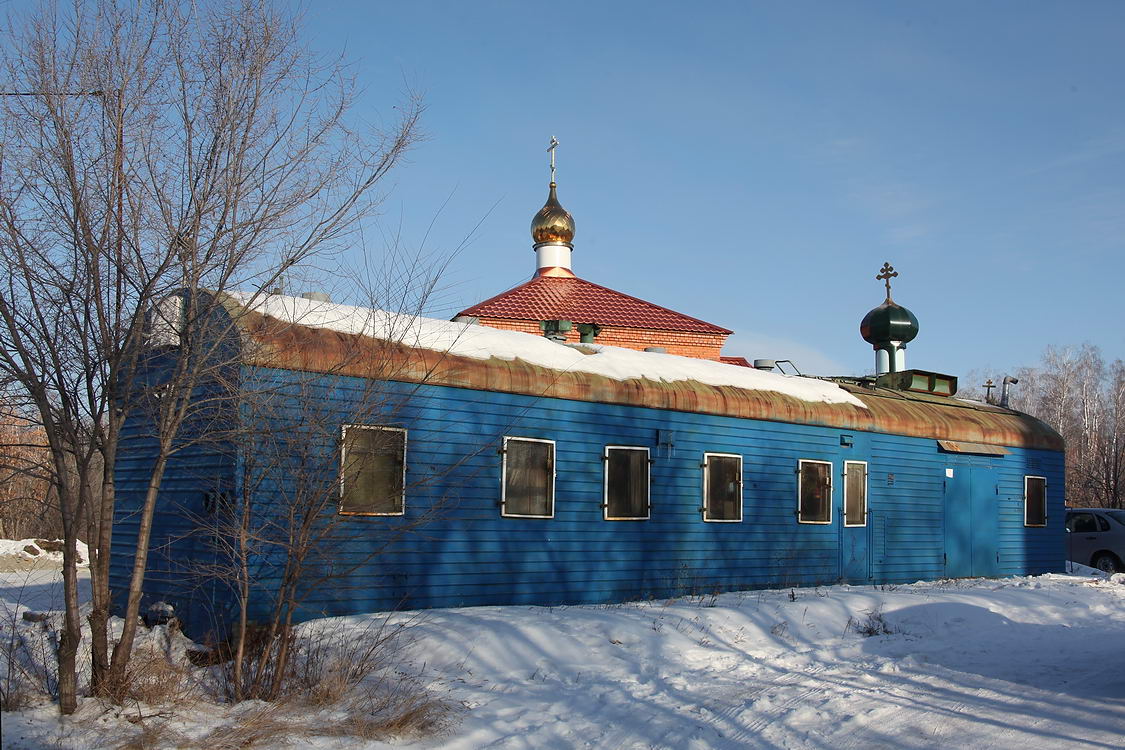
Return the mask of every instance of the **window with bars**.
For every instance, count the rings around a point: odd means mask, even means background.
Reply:
[[[851,527],[865,526],[867,521],[867,462],[846,461],[844,471],[844,525]]]
[[[798,523],[831,524],[832,465],[830,462],[801,459],[798,465]]]
[[[554,514],[555,446],[554,441],[529,438],[504,437],[502,452],[502,490],[501,505],[502,517],[551,518]]]
[[[604,454],[604,520],[644,520],[650,518],[650,464],[649,449],[644,447],[606,446]]]
[[[1024,499],[1025,517],[1024,526],[1039,527],[1046,526],[1047,519],[1046,512],[1046,478],[1037,476],[1024,476],[1025,486]]]
[[[404,514],[405,462],[407,431],[400,428],[366,425],[343,425],[342,434],[339,513],[344,514],[385,516]]]
[[[704,505],[702,509],[704,520],[718,522],[740,522],[742,518],[742,456],[735,454],[705,453],[703,463],[703,485]]]

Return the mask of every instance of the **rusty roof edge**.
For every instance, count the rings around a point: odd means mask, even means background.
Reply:
[[[1051,437],[1052,450],[1065,450],[1064,440],[1060,434],[1044,421],[1032,415],[1012,409],[995,405],[944,396],[938,396],[896,390],[878,386],[863,386],[850,383],[838,383],[841,387],[860,398],[866,396],[922,403],[945,409],[963,409],[978,413],[1012,417],[1033,425],[1037,431]]]
[[[521,360],[477,359],[287,322],[243,309],[236,310],[237,322],[243,333],[243,360],[247,365],[413,383],[688,412],[936,439],[1063,450],[1062,438],[1039,419],[1008,410],[995,411],[964,404],[940,404],[904,397],[900,392],[849,386],[845,389],[863,400],[867,410],[850,404],[831,404],[807,401],[772,391],[744,389],[732,386],[714,386],[691,380],[667,382],[640,378],[621,381],[598,375],[550,369]]]
[[[879,397],[910,401],[925,402],[948,408],[962,408],[978,411],[1007,414],[1023,414],[1021,412],[996,405],[945,396],[909,391],[902,391],[882,386],[868,385],[863,385],[851,382],[841,381],[834,378],[826,378],[856,396],[869,395],[875,395]]]

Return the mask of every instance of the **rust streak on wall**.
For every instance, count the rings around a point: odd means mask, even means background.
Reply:
[[[240,310],[239,324],[243,334],[244,363],[258,366],[509,393],[652,408],[939,439],[1063,451],[1063,439],[1042,421],[1013,411],[949,399],[942,402],[887,389],[841,384],[869,408],[807,401],[771,391],[707,385],[696,381],[661,382],[646,379],[616,380],[597,375],[553,370],[519,360],[475,359],[324,329],[283,322]]]

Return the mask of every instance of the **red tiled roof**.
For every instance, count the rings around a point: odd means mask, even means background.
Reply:
[[[464,310],[459,315],[524,320],[568,320],[575,323],[596,323],[600,325],[615,325],[658,330],[720,334],[730,334],[732,331],[576,277],[539,275],[527,282]]]
[[[724,363],[746,367],[752,367],[751,363],[744,357],[738,356],[720,356],[720,361]]]

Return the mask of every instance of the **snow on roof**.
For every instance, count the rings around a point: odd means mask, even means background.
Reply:
[[[862,401],[833,382],[758,370],[715,361],[594,344],[575,346],[564,345],[530,334],[347,305],[279,295],[232,293],[231,297],[240,305],[259,313],[284,322],[374,338],[475,359],[520,360],[549,369],[598,375],[621,381],[642,378],[660,382],[694,381],[709,385],[774,392],[811,402],[848,404],[867,409]]]

